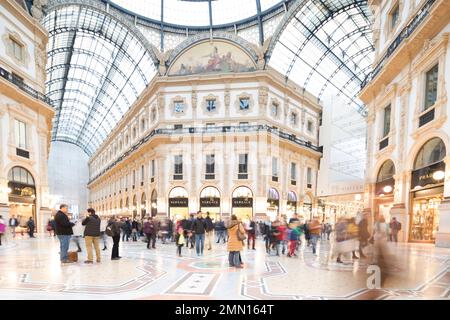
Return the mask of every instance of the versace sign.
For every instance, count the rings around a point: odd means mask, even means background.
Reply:
[[[253,198],[232,198],[232,207],[252,207],[253,205]]]
[[[169,206],[172,207],[188,207],[188,198],[169,198]]]
[[[220,198],[200,198],[200,207],[220,207]]]

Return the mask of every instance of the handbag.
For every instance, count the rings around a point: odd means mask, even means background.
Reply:
[[[238,225],[237,232],[237,237],[239,241],[243,241],[247,239],[247,238],[246,234],[241,232],[239,227]]]

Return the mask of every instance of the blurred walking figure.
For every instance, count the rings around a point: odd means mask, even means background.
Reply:
[[[359,246],[358,241],[359,232],[354,218],[348,219],[341,217],[336,224],[335,229],[336,235],[336,239],[335,252],[337,255],[336,263],[343,263],[341,257],[343,254],[352,253],[352,259],[358,259],[355,253]]]
[[[132,241],[135,242],[138,240],[138,223],[136,219],[133,219],[131,226],[132,228]]]
[[[288,233],[289,237],[289,246],[288,257],[292,257],[297,256],[295,252],[297,244],[299,240],[301,233],[299,223],[295,222],[293,222],[289,224],[289,228],[290,232]]]
[[[175,237],[175,242],[177,246],[177,253],[180,258],[181,256],[181,252],[183,245],[184,247],[185,240],[184,235],[184,231],[182,227],[179,227],[177,231],[177,235]]]
[[[331,224],[327,222],[325,225],[325,231],[327,235],[327,240],[330,240],[330,235],[332,231],[332,226]]]
[[[79,219],[75,221],[75,224],[72,229],[73,231],[73,235],[71,239],[76,245],[78,249],[77,252],[82,252],[82,250],[80,244],[80,240],[82,237],[84,233],[84,228],[86,228],[82,225],[82,221],[83,220]]]
[[[363,252],[364,248],[368,245],[368,241],[370,237],[370,234],[368,230],[368,217],[367,213],[364,213],[358,225],[359,239],[359,250],[360,258],[366,258],[366,257]]]
[[[252,240],[252,250],[256,250],[255,247],[256,229],[256,224],[254,220],[249,218],[249,222],[247,226],[246,225],[247,239],[247,246],[249,250],[250,248],[250,243]]]
[[[6,231],[6,226],[5,221],[4,221],[2,216],[0,214],[0,247],[2,244],[1,239],[3,235]]]
[[[15,217],[13,214],[9,220],[9,226],[11,230],[12,236],[13,234],[13,238],[15,238],[16,232],[16,228],[19,224],[19,220],[15,218]]]
[[[215,231],[217,235],[217,239],[216,243],[219,243],[222,238],[224,244],[226,241],[226,237],[225,232],[226,228],[223,219],[219,219],[221,220],[215,223]]]
[[[314,217],[312,221],[308,224],[308,230],[310,234],[311,243],[312,247],[313,254],[316,254],[316,250],[317,242],[320,236],[321,226],[320,222],[319,222],[317,217]]]
[[[271,228],[270,221],[265,221],[262,226],[263,226],[263,230],[262,233],[264,236],[266,252],[268,254],[270,254],[271,235]]]
[[[103,242],[104,247],[103,248],[102,250],[104,251],[107,250],[107,236],[105,232],[108,224],[107,220],[104,218],[101,219],[100,228],[100,237]]]
[[[401,223],[397,221],[396,217],[393,217],[390,223],[390,241],[397,243],[398,241],[398,233],[401,229]]]
[[[374,224],[373,235],[373,242],[374,246],[373,255],[373,259],[372,264],[378,265],[381,271],[381,284],[383,284],[385,280],[386,276],[388,272],[388,265],[387,263],[388,257],[387,243],[389,231],[388,233],[389,225],[385,221],[384,215],[379,215]]]
[[[147,241],[147,249],[150,249],[150,244],[155,250],[156,234],[156,226],[153,220],[150,216],[144,224],[144,234],[146,235]]]

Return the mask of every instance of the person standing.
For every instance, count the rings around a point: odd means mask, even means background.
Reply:
[[[146,234],[147,240],[147,249],[150,249],[150,244],[153,249],[156,249],[155,245],[156,241],[157,228],[156,223],[153,218],[154,217],[150,217],[144,225],[144,233]]]
[[[188,236],[186,239],[186,241],[191,243],[190,249],[193,249],[195,240],[194,235],[193,228],[195,220],[194,215],[192,214],[190,214],[190,218],[187,222],[188,230],[187,232]],[[187,242],[187,247],[188,247],[188,243]]]
[[[330,235],[332,231],[332,227],[330,223],[328,221],[326,224],[326,228],[327,240],[330,240]]]
[[[397,221],[396,217],[393,217],[391,222],[390,223],[390,241],[393,242],[397,243],[398,241],[398,233],[401,229],[401,223]]]
[[[254,219],[251,219],[249,223],[246,231],[247,233],[247,248],[250,249],[250,243],[252,240],[252,250],[256,250],[255,248],[256,230],[257,227],[255,222]]]
[[[94,208],[88,208],[87,211],[89,215],[81,222],[85,227],[84,233],[85,243],[87,251],[87,260],[84,262],[88,264],[93,264],[93,258],[92,247],[93,245],[96,253],[96,259],[97,263],[101,262],[100,250],[99,246],[100,230],[100,226],[101,222],[99,217],[96,214]]]
[[[133,219],[133,221],[131,225],[132,231],[132,241],[135,242],[138,240],[138,223],[136,219]]]
[[[206,245],[209,251],[210,250],[212,249],[212,246],[211,239],[213,235],[214,225],[211,218],[210,219],[210,214],[208,211],[205,219],[206,227]]]
[[[229,263],[230,267],[243,268],[240,258],[240,252],[243,248],[243,241],[238,236],[238,231],[240,235],[245,235],[245,230],[241,222],[237,219],[236,215],[232,214],[230,224],[228,228],[229,240],[228,239],[227,249],[229,253]]]
[[[71,263],[68,258],[68,253],[70,238],[73,233],[72,228],[75,224],[69,221],[68,214],[68,206],[64,204],[60,204],[60,210],[56,213],[55,218],[55,232],[60,242],[60,260],[63,264],[67,263]]]
[[[122,227],[123,234],[122,235],[122,241],[125,241],[125,236],[128,243],[129,239],[131,232],[131,224],[128,218],[129,217],[127,217],[121,227]]]
[[[18,218],[17,220],[13,214],[12,216],[9,220],[9,227],[13,236],[14,239],[16,235],[16,228],[19,224]]]
[[[217,235],[217,239],[216,244],[217,242],[218,244],[223,237],[223,243],[227,242],[226,241],[225,231],[226,229],[223,219],[221,217],[220,221],[216,222],[215,226],[215,230]]]
[[[116,216],[112,216],[110,220],[109,219],[108,224],[106,228],[108,231],[108,228],[111,232],[111,236],[113,240],[113,245],[111,257],[111,260],[118,260],[122,258],[119,255],[119,248],[121,228],[123,223],[119,221],[114,217]],[[104,231],[107,232],[106,230]]]
[[[3,219],[2,215],[0,215],[0,247],[2,244],[1,239],[3,235],[6,231],[6,225],[4,220]]]
[[[300,227],[297,222],[293,221],[295,222],[290,223],[288,227],[290,229],[289,236],[289,241],[288,252],[287,257],[292,257],[297,256],[295,252],[297,245],[297,243],[299,239],[301,234]]]
[[[30,217],[27,223],[27,226],[30,239],[31,238],[35,238],[34,235],[35,224],[33,219],[34,218]]]
[[[314,217],[312,221],[308,224],[308,228],[310,235],[311,242],[313,254],[316,254],[316,250],[317,242],[320,236],[321,229],[321,225],[317,217]]]
[[[197,256],[203,255],[204,247],[205,234],[207,227],[206,223],[202,216],[202,212],[198,210],[197,215],[197,217],[193,224],[193,230],[195,237],[196,250]]]

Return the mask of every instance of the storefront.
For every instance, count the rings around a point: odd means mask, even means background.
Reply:
[[[242,186],[235,189],[232,194],[232,214],[236,215],[240,219],[244,220],[248,218],[253,218],[253,194],[250,188]]]
[[[416,157],[411,178],[411,189],[410,224],[409,241],[416,242],[434,243],[439,226],[439,213],[438,208],[443,198],[445,170],[445,164],[443,160],[446,153],[446,149],[442,140],[438,138],[433,138],[423,145]]]
[[[219,220],[221,215],[221,208],[220,193],[218,189],[212,186],[208,186],[203,189],[200,194],[200,209],[198,209],[204,213],[209,212],[212,219]]]
[[[289,221],[290,218],[296,213],[297,213],[297,196],[295,192],[291,191],[288,194],[287,201],[287,205],[286,210],[287,220]]]
[[[169,196],[169,218],[175,217],[178,220],[185,218],[189,218],[189,207],[188,192],[182,187],[175,187],[170,191]]]
[[[269,188],[267,198],[267,215],[271,221],[275,221],[277,218],[279,214],[279,195],[278,191],[274,188]]]
[[[11,191],[8,198],[10,210],[10,216],[14,215],[18,219],[19,225],[23,230],[27,227],[27,222],[31,216],[35,222],[36,227],[37,226],[36,207],[36,191],[34,179],[29,171],[21,167],[13,167],[8,174],[8,187]]]
[[[157,194],[156,190],[153,190],[151,196],[151,216],[153,217],[157,215]]]
[[[375,187],[375,210],[374,214],[376,219],[379,216],[383,216],[388,224],[391,219],[390,212],[394,202],[394,195],[395,181],[393,176],[395,175],[395,168],[394,163],[390,160],[386,160],[383,164],[378,172]]]

